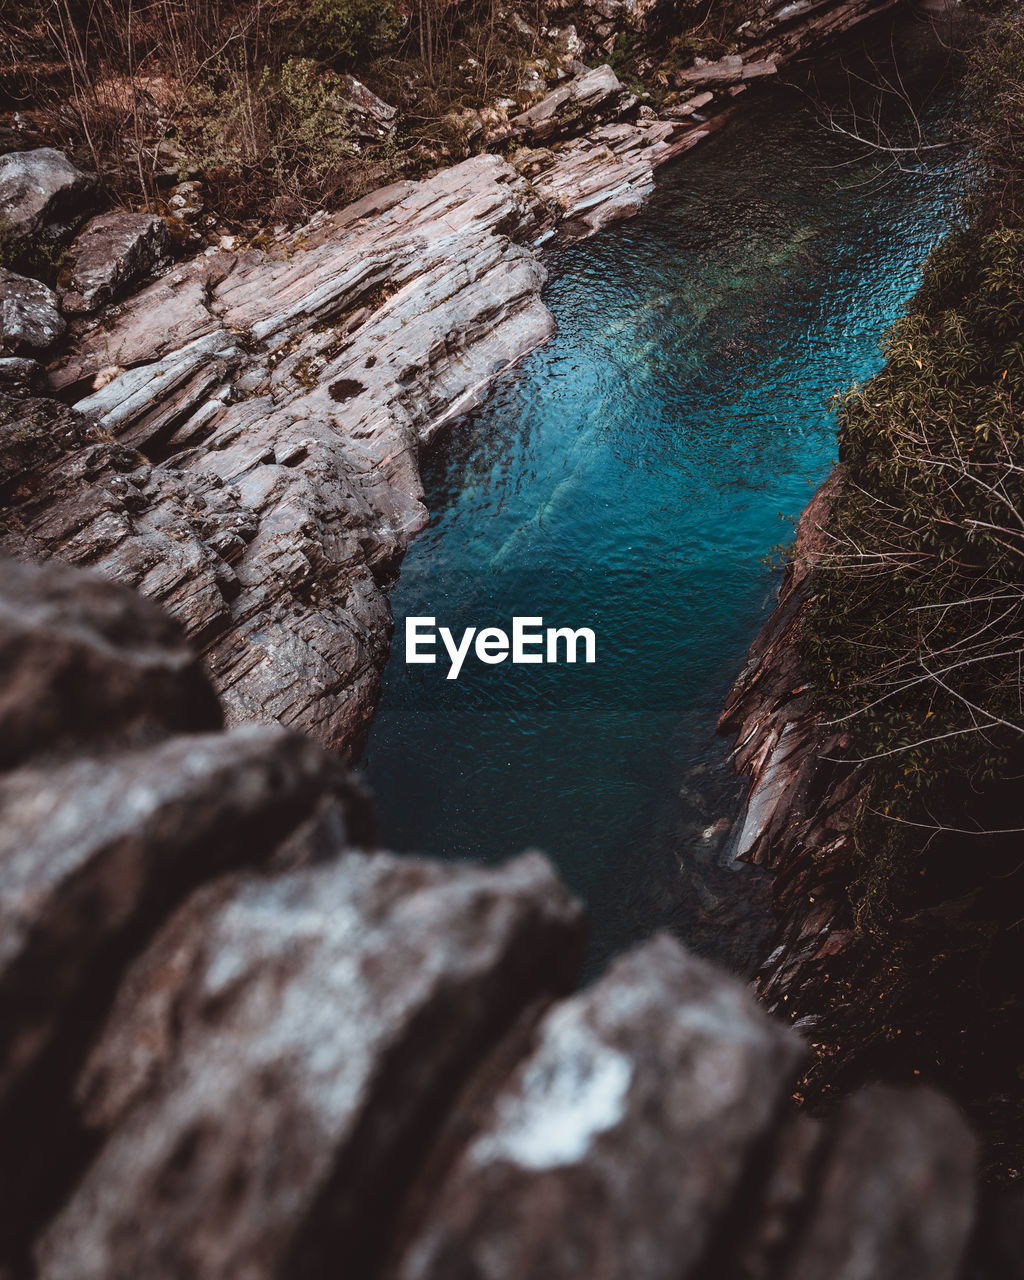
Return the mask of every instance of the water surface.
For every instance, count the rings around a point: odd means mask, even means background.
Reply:
[[[756,874],[727,861],[727,830],[741,793],[714,727],[724,696],[772,602],[778,581],[763,558],[782,541],[835,457],[834,392],[878,369],[880,335],[915,290],[922,260],[945,229],[957,184],[955,152],[927,152],[924,173],[879,172],[878,158],[825,130],[801,89],[780,87],[662,175],[658,191],[644,215],[585,242],[551,249],[546,301],[559,323],[554,339],[500,379],[485,406],[447,432],[423,467],[431,524],[411,547],[392,597],[397,635],[364,765],[376,797],[387,847],[496,862],[528,846],[543,848],[591,910],[594,961],[659,927],[669,927],[704,953],[748,969],[764,940],[765,888]],[[458,681],[446,681],[447,664],[406,666],[402,633],[406,615],[430,615],[449,628],[510,626],[515,614],[596,630],[598,662],[592,666],[466,665]],[[945,54],[920,28],[904,23],[895,36],[903,75],[939,137],[948,92],[939,86]],[[848,90],[838,65],[822,89],[841,104]],[[889,55],[889,27],[871,33],[876,57]],[[865,69],[856,51],[843,59]]]

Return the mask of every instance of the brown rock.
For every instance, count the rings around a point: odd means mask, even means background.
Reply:
[[[960,1271],[972,1224],[976,1144],[968,1128],[951,1103],[929,1090],[867,1089],[846,1103],[838,1119],[834,1144],[823,1173],[816,1203],[803,1241],[784,1273],[784,1280],[934,1280],[955,1280]]]
[[[39,391],[45,378],[45,368],[35,359],[23,357],[0,357],[0,393]]]
[[[150,1280],[323,1275],[337,1268],[360,1275],[387,1237],[402,1196],[447,1103],[473,1060],[532,998],[570,982],[578,953],[579,910],[539,855],[525,856],[496,871],[377,857],[351,856],[269,882],[249,877],[220,883],[189,903],[129,977],[83,1084],[89,1119],[114,1132],[39,1249],[39,1275],[47,1280],[138,1275]]]
[[[503,1280],[527,1276],[681,1280],[693,1274],[758,1142],[765,1136],[802,1056],[798,1039],[756,1010],[744,988],[663,936],[615,962],[605,977],[587,992],[554,1008],[539,1024],[536,1047],[486,1109],[478,1131],[454,1167],[396,1270],[403,1280]]]
[[[178,627],[156,606],[112,582],[53,564],[41,567],[0,560],[0,668],[4,675],[0,696],[0,769],[11,768],[39,755],[59,751],[148,742],[175,732],[199,732],[220,727],[221,715],[215,694]]]
[[[226,867],[264,857],[312,807],[332,779],[335,767],[315,746],[278,728],[248,728],[226,735],[181,736],[148,749],[59,765],[25,766],[0,778],[0,1029],[0,1109],[58,1033],[65,1012],[97,976],[93,969],[127,936],[198,883]]]
[[[83,313],[95,310],[129,288],[170,253],[171,237],[164,221],[155,215],[115,211],[92,218],[78,235],[70,248],[61,273],[61,306],[65,313]]]
[[[532,141],[543,141],[581,133],[599,117],[606,118],[636,104],[609,65],[601,65],[576,76],[568,83],[560,86],[527,110],[514,118],[511,123]]]

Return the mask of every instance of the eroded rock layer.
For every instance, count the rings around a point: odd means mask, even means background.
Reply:
[[[533,185],[499,156],[481,155],[425,181],[397,183],[265,250],[215,254],[178,265],[97,321],[74,321],[71,348],[49,373],[53,398],[3,403],[7,550],[86,565],[143,592],[168,608],[202,649],[231,721],[272,720],[303,728],[329,747],[355,753],[374,705],[391,632],[384,590],[409,539],[425,522],[418,468],[420,451],[442,424],[474,405],[495,373],[550,336],[554,322],[539,296],[547,275],[530,245],[558,220],[575,217],[591,228],[636,209],[653,185],[653,169],[704,132],[660,121],[612,126],[613,135],[544,159],[544,176]],[[89,289],[113,287],[94,263]],[[86,290],[82,249],[71,285]]]
[[[215,251],[172,267],[126,300],[115,300],[165,260],[168,232],[149,215],[108,213],[92,218],[72,244],[54,294],[41,283],[10,274],[0,282],[1,547],[9,554],[86,565],[155,599],[170,611],[202,651],[230,723],[277,721],[302,730],[351,759],[360,751],[377,699],[392,632],[386,593],[408,542],[426,521],[419,475],[420,451],[441,428],[477,403],[493,377],[549,337],[555,324],[540,295],[547,276],[536,250],[556,227],[581,236],[637,212],[654,188],[654,171],[722,126],[733,94],[813,43],[877,12],[892,0],[823,0],[766,12],[747,54],[689,71],[677,104],[661,120],[623,86],[608,65],[584,69],[509,122],[492,141],[511,156],[478,155],[419,181],[401,181],[260,248]],[[0,160],[0,201],[25,236],[79,223],[95,206],[96,184],[58,153],[44,148]]]

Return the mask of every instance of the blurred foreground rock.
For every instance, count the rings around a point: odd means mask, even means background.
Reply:
[[[113,583],[63,567],[1,564],[0,637],[6,751],[0,776],[0,1193],[4,1207],[0,1273],[53,1280],[370,1276],[456,1280],[731,1277],[741,1280],[953,1280],[965,1272],[974,1220],[974,1140],[952,1106],[928,1090],[863,1092],[826,1123],[797,1115],[787,1098],[804,1052],[797,1036],[759,1010],[743,987],[663,935],[634,949],[584,992],[570,995],[581,956],[581,912],[540,854],[527,854],[494,870],[376,852],[369,806],[356,784],[321,750],[277,727],[216,731],[217,705],[177,631],[150,604]]]

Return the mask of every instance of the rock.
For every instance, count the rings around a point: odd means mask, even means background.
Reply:
[[[684,102],[672,107],[663,108],[662,115],[669,119],[684,119],[695,114],[711,103],[714,98],[714,93],[710,91],[705,91],[691,96]]]
[[[906,1091],[875,1086],[846,1103],[838,1119],[834,1143],[822,1173],[815,1212],[797,1252],[783,1273],[784,1280],[875,1280],[953,1280],[962,1273],[960,1265],[972,1226],[976,1144],[967,1126],[951,1104],[930,1090]]]
[[[91,1148],[73,1107],[72,1081],[116,990],[121,973],[169,911],[195,887],[229,867],[269,860],[279,845],[333,792],[342,797],[345,785],[334,763],[309,743],[278,728],[253,727],[227,734],[179,735],[154,746],[58,764],[28,764],[0,778],[0,1028],[0,1190],[6,1209],[0,1228],[0,1259],[18,1248],[18,1236],[32,1228],[65,1193]]]
[[[0,218],[11,224],[18,236],[30,239],[45,233],[57,238],[79,223],[97,201],[97,184],[95,179],[77,169],[62,153],[51,148],[41,148],[31,151],[10,153],[0,157]]]
[[[973,1214],[972,1141],[957,1113],[928,1091],[872,1091],[846,1104],[835,1122],[796,1115],[787,1095],[802,1051],[794,1033],[757,1010],[745,987],[662,936],[615,962],[599,982],[568,999],[581,953],[581,910],[539,854],[493,869],[379,854],[363,794],[330,757],[280,728],[199,733],[217,714],[175,628],[129,592],[76,571],[16,564],[0,574],[0,743],[16,742],[0,784],[0,1273],[51,1280],[122,1276],[315,1280],[342,1266],[356,1276],[489,1280],[503,1276],[774,1280],[950,1280],[1014,1254],[1020,1226],[1015,1211],[981,1218],[976,1258],[964,1257]]]
[[[488,1104],[480,1125],[435,1199],[421,1233],[409,1243],[396,1273],[404,1280],[501,1280],[537,1275],[554,1280],[600,1275],[608,1280],[678,1280],[693,1273],[731,1201],[747,1160],[768,1131],[803,1054],[799,1041],[753,1008],[744,989],[663,936],[615,962],[605,977],[587,992],[554,1008],[538,1026],[535,1048]]]
[[[17,356],[43,354],[54,346],[64,334],[66,325],[59,312],[57,297],[48,287],[40,282],[0,268],[0,355]]]
[[[571,62],[577,59],[584,51],[585,46],[574,24],[570,24],[562,28],[550,28],[547,33],[548,37],[562,46],[566,58]],[[567,65],[570,74],[576,75],[586,71],[586,67],[582,64],[577,71]]]
[[[164,221],[155,215],[117,211],[97,216],[89,221],[73,242],[61,273],[61,305],[65,313],[83,313],[95,310],[126,290],[144,276],[171,251],[171,236]]]
[[[610,126],[594,140],[575,140],[543,153],[552,163],[532,187],[508,161],[484,154],[421,182],[398,182],[282,240],[274,251],[220,252],[179,264],[92,324],[78,322],[71,350],[49,376],[63,403],[41,399],[9,406],[0,442],[0,485],[7,481],[0,545],[14,556],[53,557],[97,570],[164,603],[205,655],[232,722],[275,719],[305,730],[351,758],[358,754],[377,698],[392,626],[385,591],[408,541],[424,522],[417,458],[439,429],[478,401],[491,378],[549,336],[555,325],[540,296],[546,274],[532,247],[559,222],[587,231],[637,211],[653,187],[655,167],[699,141],[707,132],[648,120]],[[487,130],[503,128],[498,114],[483,121]]]
[[[730,55],[717,62],[678,71],[673,78],[677,88],[688,89],[704,86],[724,87],[736,85],[776,74],[779,69],[775,58],[746,62],[738,55]]]
[[[397,121],[397,108],[383,101],[352,75],[344,74],[340,78],[343,83],[346,101],[346,105],[351,107],[362,122],[365,129],[364,136],[391,136],[394,132]]]
[[[609,65],[602,65],[573,78],[569,83],[561,86],[512,120],[512,124],[527,138],[538,141],[569,136],[583,132],[599,115],[604,117],[626,110],[633,101]]]
[[[10,502],[0,518],[0,545],[17,556],[56,557],[93,568],[162,602],[200,646],[231,721],[275,720],[304,730],[350,759],[358,757],[378,695],[392,627],[386,592],[410,540],[425,522],[418,458],[437,433],[481,400],[492,378],[549,337],[555,325],[540,295],[547,274],[535,250],[559,226],[566,235],[584,235],[639,210],[654,186],[655,168],[700,142],[726,118],[711,121],[617,120],[585,136],[519,151],[511,164],[495,155],[480,155],[421,181],[395,183],[264,248],[220,251],[180,264],[93,323],[77,321],[68,353],[50,369],[51,387],[60,400],[16,411],[17,441],[7,432],[7,456],[20,458],[26,474],[9,482]],[[539,112],[538,128],[554,138],[604,114],[639,111],[608,66],[582,72]],[[507,136],[507,99],[496,116],[475,112],[476,146]],[[186,183],[168,201],[190,217],[201,201],[196,183]],[[867,14],[866,0],[842,6],[842,23]],[[800,30],[797,23],[783,33],[787,51]],[[751,49],[747,61],[766,60],[771,50]]]
[[[614,220],[636,215],[654,189],[656,168],[692,148],[723,124],[725,117],[699,128],[656,119],[608,124],[580,138],[559,144],[549,151],[527,149],[513,156],[513,162],[530,176],[535,190],[552,207],[556,209],[567,230],[578,229],[581,234],[591,234]]]
[[[357,754],[377,693],[391,629],[383,587],[409,539],[424,523],[417,464],[420,450],[445,421],[473,405],[489,379],[550,335],[554,324],[539,295],[547,275],[532,252],[510,239],[534,234],[546,211],[508,163],[483,155],[422,183],[398,183],[295,235],[279,252],[225,253],[179,265],[83,335],[53,381],[106,435],[86,468],[77,449],[53,458],[53,443],[42,437],[43,460],[24,489],[30,509],[8,512],[8,548],[20,555],[52,554],[95,568],[168,604],[192,638],[208,646],[208,664],[235,720],[276,718],[311,730],[326,744]],[[43,506],[34,499],[43,491],[60,496]]]
[[[220,708],[206,676],[178,628],[158,607],[115,583],[54,564],[38,567],[3,560],[0,564],[0,668],[5,676],[0,703],[0,769],[10,769],[38,757],[98,747],[144,745],[170,733],[211,731],[221,726]]]
[[[63,1012],[88,987],[97,959],[116,945],[117,938],[201,880],[234,863],[257,859],[257,850],[269,851],[297,822],[331,779],[330,762],[312,745],[278,728],[252,727],[226,735],[186,735],[141,751],[134,749],[100,760],[84,759],[60,766],[29,764],[0,778],[0,917],[4,930],[0,957],[0,1027],[0,1112],[53,1039]]]
[[[534,41],[538,40],[538,32],[526,22],[516,10],[512,9],[507,12],[507,20],[518,34],[529,40]]]
[[[23,357],[0,357],[0,394],[12,391],[38,391],[45,377],[45,369],[37,360]]]
[[[114,1132],[39,1248],[39,1280],[137,1275],[153,1280],[186,1274],[196,1279],[326,1275],[330,1259],[344,1258],[346,1270],[363,1274],[388,1241],[402,1192],[468,1067],[533,997],[572,981],[580,912],[539,855],[527,856],[494,871],[377,856],[348,858],[267,881],[249,877],[220,884],[189,904],[129,976],[82,1086],[90,1119]]]

